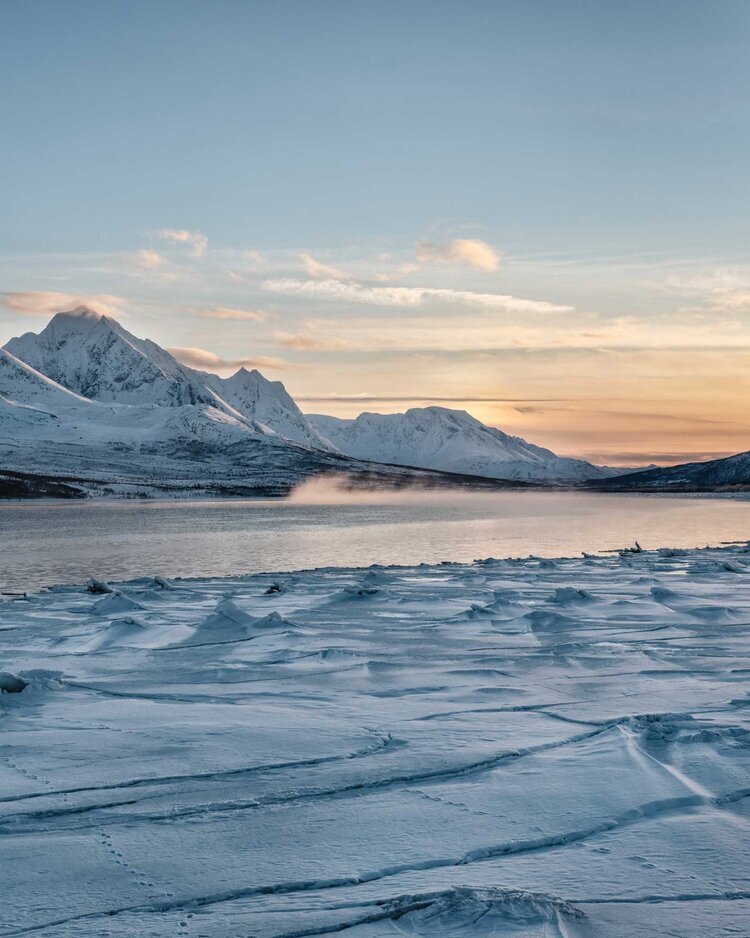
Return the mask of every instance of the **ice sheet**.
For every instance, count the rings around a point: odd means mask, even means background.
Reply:
[[[742,544],[699,551],[660,551],[552,561],[533,558],[407,568],[325,569],[299,573],[196,580],[149,579],[51,590],[0,604],[0,867],[3,871],[0,936],[233,936],[350,935],[691,936],[750,934],[750,696],[750,551]]]

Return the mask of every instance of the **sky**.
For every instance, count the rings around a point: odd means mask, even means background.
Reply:
[[[189,364],[228,375],[243,363],[283,382],[305,411],[345,416],[434,404],[464,409],[486,422],[565,454],[623,466],[714,458],[750,448],[750,188],[750,5],[744,0],[627,0],[452,0],[276,0],[161,0],[26,0],[2,5],[0,19],[0,341],[43,326],[52,313],[83,303],[114,316],[135,334],[154,339]]]

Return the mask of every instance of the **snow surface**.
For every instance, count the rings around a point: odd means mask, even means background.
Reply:
[[[345,454],[362,459],[505,479],[544,482],[564,481],[575,482],[603,478],[624,472],[593,465],[583,460],[557,456],[551,451],[484,424],[465,411],[436,406],[409,409],[405,413],[383,414],[366,412],[351,420],[311,414],[310,421]]]
[[[667,550],[561,560],[495,560],[434,566],[346,569],[202,580],[145,579],[107,584],[59,588],[0,604],[0,718],[3,734],[0,768],[0,867],[3,871],[0,935],[111,936],[280,936],[305,935],[538,936],[617,938],[673,935],[688,938],[746,935],[750,911],[750,695],[750,547],[736,545],[699,551]]]

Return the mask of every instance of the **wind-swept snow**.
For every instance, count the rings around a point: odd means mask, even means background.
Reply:
[[[745,935],[750,911],[750,684],[750,547],[740,544],[715,549],[647,551],[565,560],[492,560],[435,566],[340,569],[202,580],[150,578],[104,584],[93,569],[89,586],[58,588],[0,604],[0,720],[3,730],[0,788],[1,935],[100,936],[290,936],[294,935],[551,936],[575,938],[678,935],[687,938]]]

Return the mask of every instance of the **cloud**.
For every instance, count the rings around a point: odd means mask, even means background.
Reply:
[[[250,249],[244,252],[244,257],[247,263],[254,268],[257,269],[261,268],[266,265],[266,259],[262,253],[254,249]]]
[[[668,277],[665,284],[668,291],[682,295],[704,304],[713,312],[735,312],[750,311],[750,270],[738,268],[720,268],[687,276],[683,275],[675,275]]]
[[[203,318],[225,320],[232,320],[261,322],[268,319],[268,313],[261,310],[248,310],[236,308],[213,308],[209,309],[203,309],[195,312],[194,315],[199,318]]]
[[[2,294],[2,301],[6,308],[14,312],[26,315],[36,315],[47,316],[60,312],[69,311],[79,306],[87,306],[102,314],[112,316],[120,315],[127,302],[124,298],[108,294],[92,295],[42,291],[27,291],[25,292],[7,292]]]
[[[281,331],[277,331],[274,336],[277,342],[286,347],[299,350],[321,350],[325,351],[342,350],[351,348],[351,344],[340,338],[321,338],[300,333],[296,334]]]
[[[557,401],[557,398],[543,399],[488,397],[473,397],[463,396],[445,397],[430,395],[421,396],[354,394],[350,395],[340,394],[329,394],[314,396],[295,395],[295,400],[310,403],[324,403],[328,402],[343,403],[417,403],[427,406],[434,403],[509,403],[543,400]]]
[[[208,244],[208,238],[199,231],[194,231],[179,229],[164,228],[153,232],[155,236],[167,242],[188,247],[192,256],[199,257],[204,254]]]
[[[242,367],[251,368],[283,369],[292,367],[292,363],[279,358],[265,357],[226,359],[212,352],[197,347],[171,347],[166,349],[182,363],[196,369],[203,370],[211,369],[220,371],[235,370]]]
[[[487,271],[494,271],[499,269],[501,254],[484,241],[471,239],[456,239],[447,243],[421,242],[416,247],[417,259],[422,263],[464,264],[476,269]]]
[[[157,269],[164,266],[167,262],[165,258],[156,251],[148,249],[142,249],[135,253],[134,258],[137,264],[142,267],[148,269]]]
[[[326,265],[318,261],[309,254],[302,254],[301,259],[308,275],[317,279],[328,280],[340,280],[347,279],[347,275],[342,271],[334,267]]]
[[[419,307],[431,301],[450,302],[511,312],[534,313],[560,313],[573,311],[573,307],[505,295],[422,287],[378,287],[352,283],[342,283],[336,280],[306,281],[291,279],[265,280],[261,286],[266,291],[283,294],[328,299],[341,302],[351,302],[392,307]]]

